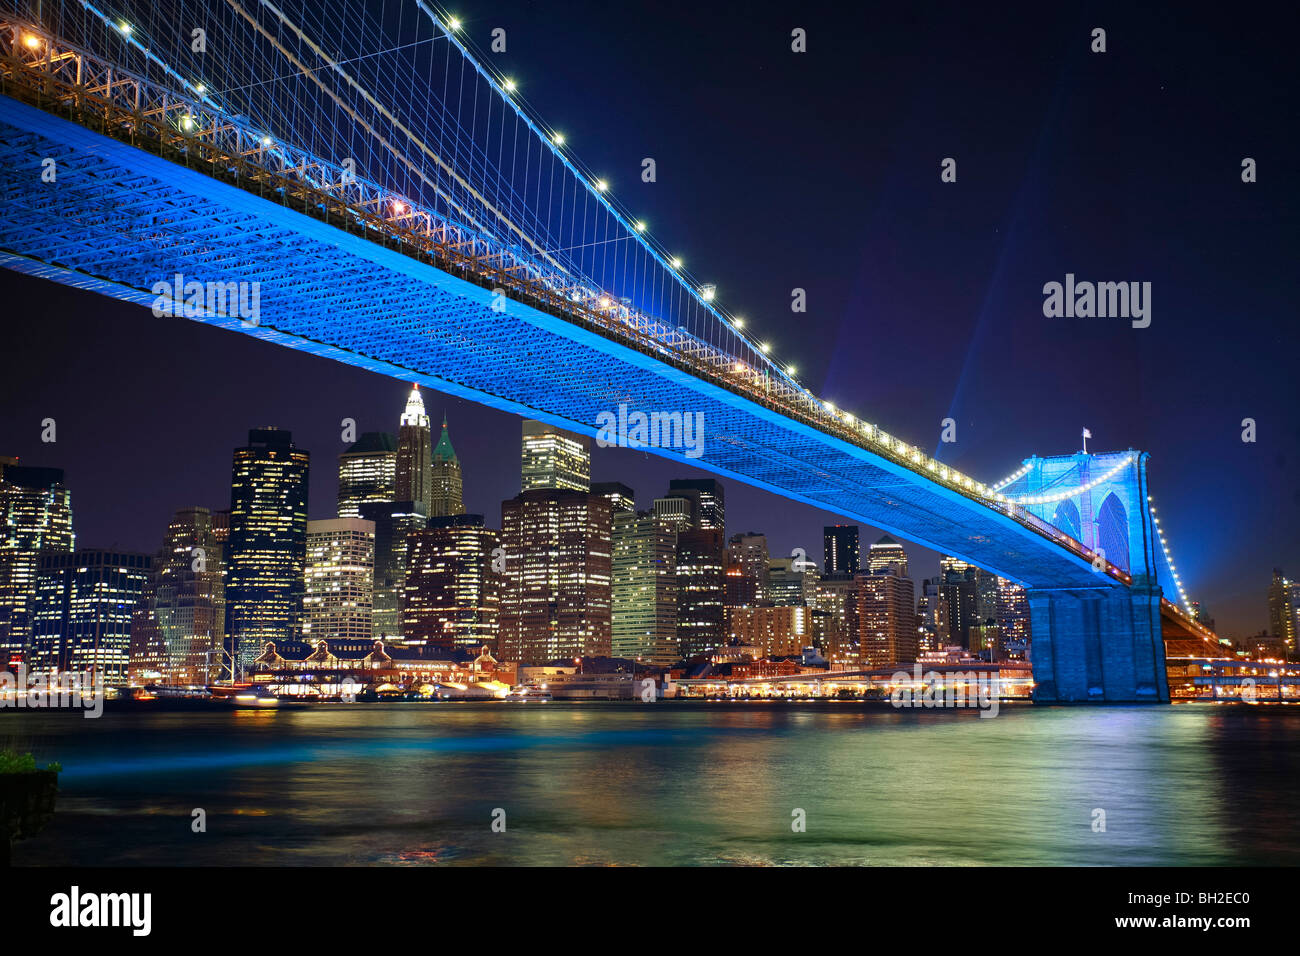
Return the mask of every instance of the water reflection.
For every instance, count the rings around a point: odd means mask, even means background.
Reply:
[[[0,746],[18,745],[64,764],[58,815],[46,833],[15,847],[15,862],[37,865],[421,864],[636,865],[701,864],[1296,864],[1300,847],[1292,821],[1300,783],[1300,708],[1203,706],[1073,709],[1006,707],[996,720],[971,713],[753,704],[552,704],[531,707],[484,705],[336,707],[238,717],[230,714],[114,713],[94,721],[49,712],[12,714],[0,719]],[[207,810],[208,833],[191,833],[191,809]],[[806,814],[806,833],[790,829],[795,809]],[[496,809],[505,810],[506,832],[491,831]],[[1105,810],[1105,832],[1094,829],[1095,810]]]

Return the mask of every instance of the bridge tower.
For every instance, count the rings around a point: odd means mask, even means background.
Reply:
[[[1032,588],[1028,591],[1033,639],[1032,650],[1036,700],[1047,702],[1168,702],[1161,614],[1162,585],[1169,573],[1158,546],[1149,505],[1146,452],[1130,451],[1030,458],[1002,492],[1097,555],[1098,583],[1096,588]],[[1101,579],[1104,560],[1131,574],[1132,586],[1120,589]]]

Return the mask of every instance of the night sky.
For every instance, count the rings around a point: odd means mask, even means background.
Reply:
[[[1253,7],[1201,15],[1089,5],[1087,14],[1035,4],[992,14],[982,6],[639,3],[506,3],[475,0],[451,8],[482,50],[495,26],[507,29],[508,53],[493,58],[590,168],[736,313],[817,393],[989,483],[1012,471],[1026,455],[1074,453],[1086,425],[1094,450],[1148,450],[1152,491],[1189,596],[1204,602],[1224,635],[1256,632],[1266,625],[1266,588],[1274,565],[1300,576],[1300,426],[1297,422],[1297,100],[1293,29]],[[341,418],[356,418],[359,430],[395,430],[409,384],[84,292],[1,272],[4,331],[0,355],[0,453],[67,471],[79,544],[155,552],[171,512],[189,503],[228,508],[231,452],[255,425],[279,424],[313,455],[310,516],[333,517]],[[501,500],[519,491],[519,418],[429,392],[430,416],[446,415],[465,470],[466,506],[499,526]],[[1138,330],[1122,319],[1043,317],[1043,285],[1070,272],[1082,280],[1152,282],[1152,325]],[[835,517],[726,481],[729,531],[766,531],[775,556],[799,545],[821,560],[821,527]],[[595,449],[592,478],[631,484],[643,508],[687,469],[635,451]],[[912,547],[914,578],[936,572],[937,556]],[[790,313],[792,288],[807,289],[808,314]],[[957,420],[958,442],[940,445],[940,421]],[[1090,53],[1092,27],[1107,29],[1107,53]],[[808,53],[791,53],[790,30],[807,29]],[[957,159],[957,183],[940,182],[940,160]],[[1242,158],[1258,161],[1258,183],[1241,182]],[[40,421],[57,419],[57,443],[42,444]],[[658,182],[640,182],[642,158],[656,159]],[[1257,421],[1257,442],[1241,441],[1243,417]]]

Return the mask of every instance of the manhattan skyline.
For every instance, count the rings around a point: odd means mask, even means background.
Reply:
[[[1293,125],[1274,121],[1288,109],[1283,32],[1190,18],[1172,26],[1156,14],[1122,9],[1097,13],[1112,41],[1105,55],[1088,51],[1090,21],[1071,11],[951,12],[928,25],[923,45],[904,10],[800,12],[812,46],[804,57],[788,53],[789,12],[761,5],[739,19],[722,10],[670,7],[661,18],[581,3],[561,22],[520,2],[458,12],[479,44],[499,24],[512,40],[492,64],[518,78],[521,92],[671,247],[819,393],[988,482],[1011,472],[1025,456],[1074,453],[1087,427],[1095,450],[1140,449],[1151,453],[1152,487],[1188,590],[1226,630],[1247,635],[1264,627],[1263,596],[1272,567],[1300,568],[1300,495],[1292,470],[1300,457],[1300,431],[1291,420],[1290,319],[1300,286],[1289,252],[1298,212],[1283,160],[1293,149]],[[277,423],[317,456],[337,454],[340,419],[355,417],[359,431],[396,429],[389,409],[402,383],[93,295],[6,272],[2,288],[13,320],[6,325],[0,452],[67,471],[82,541],[151,551],[171,509],[191,503],[221,506],[224,459],[252,426]],[[492,516],[517,489],[511,463],[517,418],[430,394],[431,419],[447,413],[469,476],[467,508]],[[1066,276],[1152,282],[1152,324],[1139,329],[1120,319],[1044,317],[1041,288]],[[765,530],[778,554],[799,546],[815,554],[825,514],[731,482],[736,530]],[[628,482],[645,502],[672,477],[701,473],[639,453],[608,449],[596,456],[594,479]],[[562,51],[598,44],[623,67],[616,79],[593,90]],[[325,516],[333,478],[313,469],[312,516]],[[1186,56],[1212,42],[1223,70],[1188,70]],[[41,420],[58,421],[58,444],[41,444]],[[957,182],[940,182],[940,160],[957,158]],[[1259,162],[1257,182],[1241,182],[1242,156]],[[790,313],[793,288],[807,291],[808,313]],[[657,181],[640,181],[641,160],[656,158]],[[956,422],[956,443],[941,443],[942,420]],[[1256,442],[1242,442],[1243,420],[1256,422]],[[938,557],[917,555],[928,574]]]

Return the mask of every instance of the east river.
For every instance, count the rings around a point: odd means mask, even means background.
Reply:
[[[898,711],[885,705],[664,702],[652,703],[335,704],[275,712],[108,711],[97,720],[66,712],[0,712],[0,745],[63,764],[56,815],[44,833],[14,845],[14,865],[715,865],[858,864],[1061,865],[1300,864],[1300,707],[1187,705],[1159,707],[1052,708],[1005,704],[993,720],[969,711]]]

